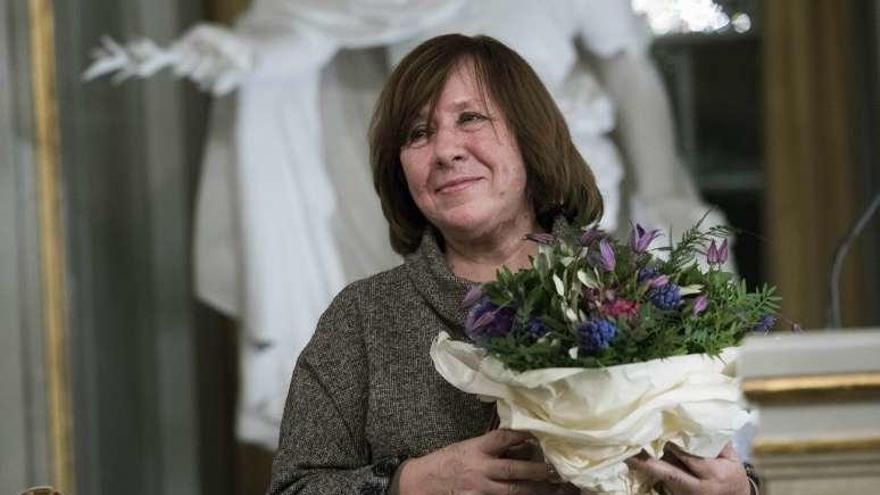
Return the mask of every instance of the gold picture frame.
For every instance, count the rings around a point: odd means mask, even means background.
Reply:
[[[61,197],[60,129],[56,77],[54,9],[51,0],[28,0],[29,40],[30,48],[32,101],[34,132],[34,151],[38,189],[40,262],[47,399],[51,479],[55,489],[68,495],[74,494],[75,479],[73,465],[72,415],[68,357],[67,307],[65,275],[64,234]]]

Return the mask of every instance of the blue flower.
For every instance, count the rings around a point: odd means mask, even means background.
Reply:
[[[762,317],[759,321],[753,328],[753,332],[764,333],[768,333],[772,329],[778,319],[773,315],[768,314]]]
[[[578,347],[586,353],[592,355],[608,348],[615,337],[617,330],[615,324],[611,321],[606,319],[596,318],[583,323],[577,330]]]
[[[659,275],[659,271],[657,269],[650,267],[643,267],[638,272],[637,279],[640,284],[648,280],[653,279],[658,275]]]
[[[654,287],[649,290],[647,294],[648,297],[653,304],[660,309],[665,310],[671,310],[677,308],[682,302],[680,291],[680,287],[675,284],[669,283],[658,287]]]
[[[524,331],[527,336],[531,339],[536,341],[548,333],[549,333],[549,328],[538,318],[532,316],[524,327]]]
[[[499,307],[487,299],[485,299],[472,307],[467,317],[465,324],[465,329],[467,334],[471,339],[479,344],[484,342],[488,339],[507,335],[510,331],[514,320],[515,312],[512,308],[506,307]]]

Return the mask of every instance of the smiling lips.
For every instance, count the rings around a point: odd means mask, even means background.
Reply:
[[[436,189],[436,193],[444,194],[445,193],[454,193],[465,189],[482,179],[481,177],[475,176],[473,177],[462,177],[451,180],[444,183],[438,188]]]

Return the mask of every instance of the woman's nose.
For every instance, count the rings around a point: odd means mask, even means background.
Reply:
[[[443,166],[451,166],[460,161],[465,161],[467,154],[464,138],[460,130],[454,127],[444,127],[437,130],[434,136],[434,147],[437,164]]]

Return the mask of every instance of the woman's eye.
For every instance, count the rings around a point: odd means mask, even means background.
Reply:
[[[478,113],[472,112],[467,112],[462,114],[459,118],[459,123],[469,123],[482,121],[486,119],[484,115]]]
[[[408,137],[408,141],[410,144],[413,143],[418,142],[424,139],[428,136],[428,127],[420,125],[413,128],[410,132]]]

